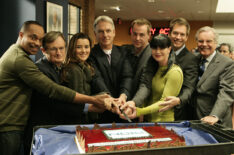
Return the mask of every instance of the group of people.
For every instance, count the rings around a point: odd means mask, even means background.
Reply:
[[[33,126],[40,125],[73,124],[100,123],[125,122],[126,116],[135,121],[151,122],[199,119],[212,125],[218,123],[228,127],[232,127],[231,115],[232,115],[231,107],[234,101],[234,62],[216,51],[218,36],[214,28],[206,26],[199,29],[195,36],[199,53],[195,55],[188,50],[185,45],[190,32],[190,26],[186,19],[182,18],[173,19],[170,23],[170,31],[168,35],[161,34],[151,37],[151,24],[147,19],[141,18],[134,20],[131,24],[131,35],[132,45],[117,46],[113,44],[115,36],[115,26],[113,20],[107,16],[100,16],[95,19],[93,26],[97,43],[92,49],[92,42],[88,35],[81,33],[74,34],[67,46],[62,32],[52,31],[44,34],[43,26],[35,21],[28,21],[24,23],[19,33],[17,42],[10,47],[0,59],[0,154],[17,154],[28,151],[31,143]],[[35,63],[30,59],[29,55],[35,55],[41,47],[44,56]],[[21,150],[24,143],[25,151]]]

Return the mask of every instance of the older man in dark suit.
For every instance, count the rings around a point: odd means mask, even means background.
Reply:
[[[129,99],[131,94],[132,74],[132,69],[128,59],[126,59],[127,52],[123,48],[119,46],[113,45],[113,41],[115,36],[115,27],[113,21],[110,17],[106,16],[100,16],[95,19],[94,25],[94,31],[98,44],[93,47],[90,57],[90,61],[93,63],[95,71],[95,76],[93,80],[92,87],[93,93],[107,92],[120,103],[125,103],[128,97]],[[105,111],[104,113],[100,115],[100,122],[103,123],[119,122],[121,121],[118,115],[114,114],[109,111]]]
[[[232,117],[231,106],[234,100],[234,62],[230,59],[222,55],[216,51],[218,35],[214,29],[210,27],[206,26],[199,29],[196,34],[196,38],[198,49],[200,53],[199,57],[200,59],[200,63],[199,80],[196,86],[196,90],[193,96],[193,101],[196,106],[196,110],[197,118],[201,120],[210,124],[213,124],[218,122],[227,127],[232,127]]]

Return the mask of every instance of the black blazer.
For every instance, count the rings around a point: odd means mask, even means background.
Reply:
[[[198,76],[198,58],[194,55],[185,47],[176,57],[176,64],[178,64],[181,68],[183,72],[184,79],[182,87],[180,93],[178,97],[180,98],[181,102],[181,104],[175,107],[175,113],[174,111],[175,116],[175,120],[188,120],[193,119],[193,115],[194,111],[191,106],[188,105],[188,104],[191,99],[192,93],[194,92],[196,83]]]
[[[125,93],[129,99],[130,97],[131,99],[130,93],[131,95],[132,75],[132,69],[127,58],[126,59],[127,53],[122,47],[121,47],[113,45],[111,56],[111,64],[109,64],[106,54],[103,52],[99,45],[95,45],[91,52],[91,54],[89,58],[89,62],[94,66],[95,71],[95,75],[92,81],[92,93],[108,92],[113,97],[117,98],[121,95],[119,94]],[[112,113],[108,111],[106,111],[102,114],[100,114],[100,118],[98,122],[103,123],[122,122],[118,115]]]
[[[134,68],[133,73],[134,77],[133,75],[132,90],[132,97],[134,97],[136,93],[139,88],[140,84],[140,79],[143,73],[143,70],[146,65],[148,60],[151,56],[152,55],[152,51],[149,44],[145,47],[145,48],[141,53],[137,59],[137,62],[134,63],[136,66],[133,66],[133,62],[132,64],[131,62],[132,68]],[[127,51],[128,55],[128,57],[131,61],[131,57],[134,57],[133,53],[135,53],[134,51],[135,49],[133,45],[124,45],[123,48]]]
[[[108,92],[109,93],[114,97],[118,98],[120,94],[125,93],[130,99],[131,89],[132,77],[133,75],[131,66],[129,63],[128,59],[126,58],[127,52],[122,49],[124,48],[117,46],[113,45],[111,56],[111,66],[109,63],[106,55],[102,50],[99,45],[95,45],[91,52],[91,54],[89,60],[93,64],[95,71],[95,75],[93,79],[92,86],[94,93],[104,92]]]

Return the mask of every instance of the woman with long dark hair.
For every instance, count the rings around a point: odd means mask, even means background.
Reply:
[[[63,71],[62,77],[64,85],[78,92],[83,94],[90,95],[91,93],[91,83],[94,72],[94,70],[90,64],[86,61],[88,58],[90,54],[91,48],[91,40],[88,35],[87,35],[83,33],[76,33],[78,34],[73,35],[69,43],[65,65]],[[76,123],[91,123],[91,118],[88,118],[84,111],[88,111],[88,104],[80,104],[80,108],[75,110],[80,114],[78,118],[74,118],[76,121]],[[91,114],[92,116],[95,114]]]

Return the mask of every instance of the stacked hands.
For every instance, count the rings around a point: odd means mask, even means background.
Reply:
[[[101,95],[96,95],[95,97],[98,103],[99,104],[91,104],[91,106],[89,106],[90,111],[102,113],[103,112],[106,110],[108,110],[119,115],[120,117],[121,118],[126,120],[126,118],[123,113],[123,112],[129,117],[127,118],[133,119],[137,117],[137,113],[135,103],[134,101],[130,101],[126,102],[126,96],[125,94],[121,94],[119,98],[114,98],[107,94],[103,94]],[[159,104],[160,108],[158,111],[159,112],[163,112],[168,110],[180,104],[180,99],[177,97],[173,96],[169,96],[165,98],[164,101]],[[213,116],[206,116],[201,119],[202,122],[207,123],[211,125],[213,125],[219,121],[219,120],[217,117]],[[140,117],[139,121],[142,122],[143,120],[143,116],[140,116]]]
[[[133,101],[129,101],[127,102],[124,100],[112,98],[109,98],[104,100],[106,109],[110,111],[119,115],[121,119],[126,119],[126,118],[123,113],[124,113],[131,119],[137,118],[136,117],[136,107],[134,102]]]
[[[92,110],[88,110],[90,111],[102,113],[103,112],[106,110],[108,110],[119,115],[120,117],[121,118],[126,120],[126,118],[123,113],[124,113],[129,117],[127,118],[133,119],[137,117],[137,115],[136,106],[134,101],[130,101],[126,102],[126,96],[125,94],[121,94],[119,98],[114,98],[107,94],[103,94],[101,95],[96,95],[95,97],[97,100],[99,104],[91,105],[90,108],[92,107]],[[179,100],[177,97],[169,96],[161,103],[158,105],[161,107],[158,112],[162,112],[170,109],[179,104],[180,104]],[[140,116],[140,117],[139,121],[143,121],[143,116]]]
[[[135,118],[136,116],[136,109],[135,102],[131,101],[126,102],[126,96],[125,94],[121,94],[119,98],[114,98],[107,94],[100,94],[102,95],[98,95],[94,96],[96,101],[92,104],[89,104],[89,109],[88,111],[92,112],[96,112],[101,113],[105,111],[106,110],[108,110],[119,115],[121,119],[126,119],[124,115],[123,116],[123,112],[131,119]]]

